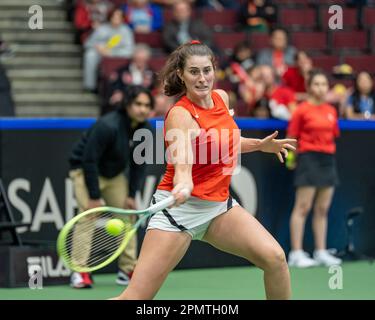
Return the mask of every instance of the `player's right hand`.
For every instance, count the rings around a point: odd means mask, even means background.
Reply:
[[[193,183],[191,182],[182,182],[176,184],[172,191],[172,194],[175,198],[175,202],[173,206],[178,206],[184,203],[190,196],[193,189]]]

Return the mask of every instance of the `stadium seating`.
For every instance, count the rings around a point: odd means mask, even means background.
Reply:
[[[136,33],[135,35],[135,39],[136,43],[143,43],[148,44],[151,48],[156,49],[161,49],[162,45],[162,39],[161,32],[152,32],[150,33]]]
[[[340,57],[338,56],[321,55],[319,56],[313,56],[312,58],[314,65],[315,66],[324,70],[328,72],[332,72],[332,68],[340,63]]]
[[[256,51],[260,51],[259,50],[269,46],[270,39],[268,34],[260,33],[251,33],[249,36],[249,41],[251,45],[252,50],[256,52]]]
[[[215,33],[214,34],[214,42],[217,47],[217,48],[222,50],[228,54],[230,54],[235,46],[239,43],[246,40],[247,36],[245,32],[217,32]]]
[[[343,50],[360,51],[365,51],[367,48],[367,33],[364,31],[330,31],[331,39],[331,49],[342,52]]]
[[[363,17],[364,19],[364,24],[368,26],[372,26],[375,25],[375,7],[369,7],[364,9]]]
[[[372,55],[362,55],[358,56],[351,56],[345,57],[345,63],[346,63],[353,67],[354,71],[358,72],[364,70],[375,74],[375,57]]]
[[[280,10],[279,15],[279,24],[286,28],[301,29],[314,29],[316,26],[316,10],[308,8],[304,8],[303,10],[295,8],[285,8]]]
[[[311,51],[311,50],[316,51],[325,51],[327,48],[327,34],[324,32],[294,32],[292,35],[291,42],[295,47],[302,50]]]

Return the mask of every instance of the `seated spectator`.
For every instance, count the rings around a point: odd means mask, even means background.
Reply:
[[[262,32],[268,32],[270,26],[275,23],[277,19],[276,10],[275,6],[271,4],[269,0],[248,0],[243,3],[239,10],[239,18],[240,22],[245,29],[249,31]]]
[[[296,100],[294,92],[288,88],[277,84],[277,75],[275,70],[272,67],[265,65],[260,66],[263,80],[265,87],[265,96],[268,100],[268,104],[272,117],[277,119],[284,120],[289,120],[292,114],[296,107]]]
[[[14,104],[12,99],[11,92],[11,86],[8,78],[4,68],[3,68],[1,64],[0,65],[0,117],[8,117],[15,116]]]
[[[130,62],[126,65],[118,69],[110,75],[110,93],[109,105],[112,106],[116,105],[122,101],[126,88],[130,85],[140,85],[150,90],[154,87],[156,78],[155,73],[149,66],[149,61],[151,57],[151,49],[147,45],[143,44],[137,44],[135,47],[133,56]]]
[[[173,20],[167,23],[163,29],[163,34],[162,34],[165,50],[169,53],[173,51],[179,46],[184,43],[188,42],[192,40],[199,40],[208,46],[212,46],[212,34],[210,28],[201,21],[196,19],[192,20],[192,10],[189,2],[182,0],[173,5],[172,9],[173,11]]]
[[[346,103],[345,110],[344,110],[346,118],[351,119],[368,119],[375,120],[375,93],[374,84],[373,80],[368,72],[362,72],[359,73],[355,80],[354,88],[354,92],[350,95]]]
[[[265,86],[262,77],[262,71],[261,67],[257,66],[253,66],[247,73],[237,72],[240,80],[240,84],[238,88],[238,94],[242,100],[246,103],[246,112],[249,116],[252,114],[257,105],[259,105],[265,94]]]
[[[299,102],[307,99],[307,93],[305,84],[310,72],[313,68],[313,64],[311,58],[303,51],[298,51],[295,56],[295,66],[289,66],[288,68],[282,77],[282,84],[292,90],[296,93],[296,98]]]
[[[230,59],[229,63],[225,64],[223,69],[225,69],[226,75],[232,83],[236,83],[240,82],[239,76],[237,74],[238,70],[235,69],[240,68],[242,72],[248,72],[249,69],[253,67],[255,63],[252,56],[252,52],[249,43],[245,41],[237,44],[234,50],[232,57]]]
[[[74,13],[74,24],[77,31],[78,43],[84,43],[85,41],[92,31],[107,21],[108,14],[113,7],[113,5],[111,2],[104,0],[79,0],[76,6]]]
[[[239,5],[238,1],[236,0],[195,0],[195,6],[198,8],[209,8],[214,9],[218,11],[222,11],[226,9],[237,9]]]
[[[110,14],[110,23],[99,26],[90,36],[84,45],[85,50],[83,63],[84,71],[83,78],[85,90],[95,91],[97,88],[97,83],[98,67],[102,57],[104,56],[121,57],[128,58],[132,56],[134,48],[134,36],[131,29],[123,23],[123,12],[119,9],[114,9]]]
[[[179,2],[181,0],[152,0],[151,2],[155,4],[162,5],[160,6],[166,7],[170,7],[175,4]],[[197,0],[186,0],[191,4],[195,4],[193,3]]]
[[[252,117],[259,119],[268,119],[271,117],[270,110],[268,106],[268,102],[266,98],[264,97],[258,101],[255,106],[251,114]]]
[[[151,33],[149,32],[160,30],[162,26],[163,22],[163,17],[162,10],[160,6],[155,4],[150,4],[148,0],[129,0],[128,3],[123,5],[122,9],[125,15],[125,20],[135,33],[141,33]]]
[[[150,114],[150,118],[153,117],[164,117],[168,111],[173,105],[176,101],[173,97],[166,96],[163,91],[163,86],[159,83],[153,91],[154,103],[154,108]]]
[[[297,50],[293,47],[288,45],[287,35],[286,31],[280,28],[277,28],[272,31],[270,41],[271,47],[263,49],[258,53],[256,61],[257,65],[268,65],[272,67],[276,70],[277,75],[280,77],[284,74],[287,69],[288,65],[294,64],[294,58]]]

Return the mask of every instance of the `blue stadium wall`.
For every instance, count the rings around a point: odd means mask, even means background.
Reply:
[[[0,174],[6,189],[16,220],[31,223],[31,230],[19,230],[23,240],[44,246],[53,246],[59,230],[65,221],[75,213],[76,207],[71,183],[68,177],[68,156],[73,143],[79,138],[83,131],[93,124],[94,119],[10,119],[2,118],[0,122]],[[340,250],[347,245],[346,214],[351,208],[359,206],[365,209],[354,225],[354,239],[357,250],[371,256],[375,256],[375,122],[343,121],[339,123],[342,131],[338,143],[337,159],[340,178],[341,182],[335,194],[329,216],[328,247]],[[289,250],[289,220],[294,198],[293,173],[280,164],[275,156],[269,154],[251,153],[242,156],[241,162],[242,166],[241,172],[232,179],[231,191],[233,196],[258,219],[276,237],[287,253]],[[248,264],[244,260],[218,251],[205,243],[195,241],[177,268],[215,267]],[[252,120],[238,117],[237,122],[242,131],[242,136],[262,138],[278,128],[281,137],[285,135],[286,122],[273,120]],[[163,172],[164,165],[149,165],[144,188],[138,199],[141,206],[146,206]],[[308,251],[313,250],[313,240],[310,215],[306,228],[305,247]],[[143,228],[138,235],[140,244],[144,233]],[[111,266],[104,271],[114,271],[116,266]],[[158,119],[153,119],[152,123],[155,129]]]

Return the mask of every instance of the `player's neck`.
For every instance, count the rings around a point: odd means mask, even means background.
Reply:
[[[207,95],[207,96],[203,98],[199,98],[191,95],[192,94],[187,93],[186,95],[189,100],[195,104],[201,107],[206,109],[210,109],[213,108],[213,101],[211,95]]]

